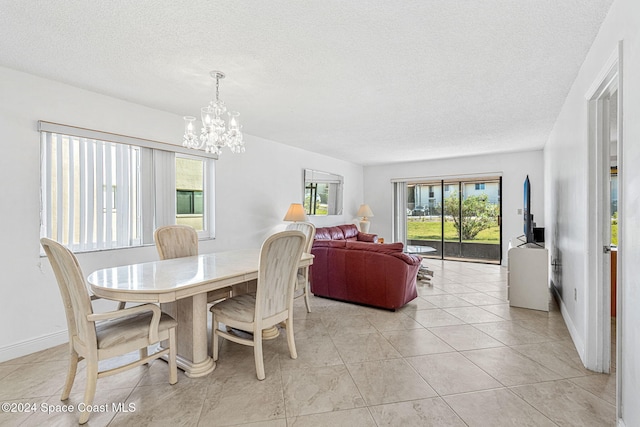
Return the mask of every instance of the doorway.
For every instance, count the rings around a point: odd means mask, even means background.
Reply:
[[[585,343],[586,351],[585,365],[588,369],[604,373],[615,373],[617,386],[618,418],[622,416],[620,407],[623,376],[622,374],[621,323],[617,321],[622,315],[621,289],[624,285],[620,267],[624,253],[619,252],[624,215],[618,216],[618,212],[624,212],[621,188],[623,169],[622,148],[622,111],[621,62],[622,46],[621,41],[608,63],[588,94],[589,130],[588,227],[591,231],[588,238],[586,275],[588,279],[586,301],[587,307]]]

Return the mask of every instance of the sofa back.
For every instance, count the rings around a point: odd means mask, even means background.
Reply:
[[[344,225],[316,228],[315,241],[332,240],[356,241],[377,242],[377,235],[359,232],[357,226],[353,224],[342,224]]]
[[[358,231],[357,227],[353,224],[347,224],[343,225],[317,228],[316,233],[315,240],[357,240]]]

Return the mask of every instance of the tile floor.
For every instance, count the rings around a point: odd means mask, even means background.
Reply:
[[[302,299],[296,300],[295,324],[298,360],[290,360],[284,336],[265,344],[266,380],[256,381],[252,349],[223,340],[218,368],[206,378],[190,379],[180,372],[178,385],[169,386],[166,364],[162,361],[98,381],[95,405],[106,405],[110,410],[92,414],[89,426],[350,426],[615,426],[615,375],[597,375],[583,368],[557,307],[548,313],[509,307],[506,301],[506,269],[500,266],[424,260],[436,272],[432,285],[419,285],[419,297],[395,313],[313,297],[313,312],[307,315]],[[36,413],[0,413],[0,426],[76,426],[78,414],[44,413],[41,405],[58,405],[66,370],[66,346],[61,346],[0,364],[0,402],[36,403]],[[69,403],[77,406],[83,397],[84,371],[79,372]],[[111,403],[122,404],[129,412],[114,412]]]

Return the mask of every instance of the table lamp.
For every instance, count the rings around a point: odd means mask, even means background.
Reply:
[[[307,221],[307,218],[305,210],[302,204],[296,203],[292,203],[289,208],[283,220],[286,221],[291,221],[295,222],[302,221]]]
[[[356,216],[361,217],[360,224],[360,231],[364,233],[368,233],[370,225],[370,222],[368,221],[368,217],[373,217],[374,215],[370,208],[367,204],[361,204],[359,208]]]

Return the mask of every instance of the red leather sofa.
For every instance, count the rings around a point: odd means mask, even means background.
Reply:
[[[317,228],[311,252],[315,257],[310,272],[311,291],[314,295],[394,310],[417,297],[416,278],[421,259],[417,256],[404,254],[402,243],[378,244],[376,234],[360,233],[355,225],[348,224],[332,227]]]

